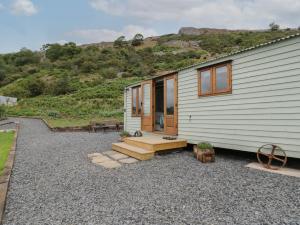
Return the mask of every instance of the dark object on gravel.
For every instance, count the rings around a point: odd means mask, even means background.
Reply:
[[[142,137],[143,135],[141,131],[137,130],[136,132],[135,130],[134,137]]]

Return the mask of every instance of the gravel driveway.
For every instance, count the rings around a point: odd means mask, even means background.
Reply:
[[[64,224],[69,225],[86,224],[133,225],[138,224],[169,225],[198,224],[216,225],[229,224],[287,224],[291,225],[300,224],[300,179],[296,178],[253,170],[244,167],[248,160],[235,157],[218,156],[215,164],[201,164],[193,158],[190,152],[175,153],[157,156],[152,160],[123,166],[119,169],[109,170],[90,163],[87,158],[88,153],[108,151],[112,142],[117,140],[117,134],[113,133],[102,134],[76,133],[51,133],[42,122],[37,120],[20,119],[21,129],[18,142],[16,159],[7,201],[4,224],[22,225],[29,224]]]

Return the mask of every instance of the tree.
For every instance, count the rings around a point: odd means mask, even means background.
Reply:
[[[49,44],[43,45],[42,50],[43,51],[45,52],[46,57],[52,61],[53,62],[63,57],[72,58],[81,52],[81,48],[77,47],[75,43],[71,42],[70,42],[63,45],[57,44]]]
[[[143,44],[144,39],[143,35],[138,33],[138,34],[135,35],[133,39],[131,44],[133,45],[131,46],[139,46]]]
[[[61,57],[62,53],[62,46],[58,44],[46,44],[48,45],[44,45],[42,49],[46,52],[45,53],[46,58],[50,59],[52,62],[55,61]]]
[[[276,31],[280,29],[280,27],[277,23],[276,25],[275,22],[273,22],[269,24],[270,30],[272,31]]]
[[[121,36],[115,40],[114,43],[114,47],[119,48],[121,48],[127,46],[127,43],[125,39],[125,36]]]
[[[24,48],[22,48],[19,52],[15,54],[15,57],[14,61],[16,66],[22,66],[28,64],[35,64],[39,62],[39,57],[37,53],[31,51],[31,50]]]

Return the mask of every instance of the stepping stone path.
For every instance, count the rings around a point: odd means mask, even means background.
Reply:
[[[98,153],[94,153],[88,154],[88,158],[92,161],[91,162],[102,167],[110,169],[117,168],[122,166],[122,164],[129,164],[138,162],[139,160],[136,159],[128,156],[124,154],[114,151],[105,151],[107,152]]]
[[[138,162],[138,160],[134,158],[129,157],[129,158],[119,160],[119,162],[126,164],[130,164],[133,163]]]

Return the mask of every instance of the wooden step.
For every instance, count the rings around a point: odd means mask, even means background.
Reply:
[[[161,138],[161,137],[152,136],[148,137],[147,136],[143,137],[129,137],[124,140],[127,144],[141,148],[151,151],[156,152],[156,151],[169,150],[183,148],[187,146],[187,141],[185,140],[180,139],[172,140],[166,140]]]
[[[122,143],[113,143],[112,145],[112,149],[116,151],[120,152],[127,155],[140,160],[148,160],[154,157],[154,153],[153,151],[145,150],[145,149],[130,145],[124,142],[120,142]]]

